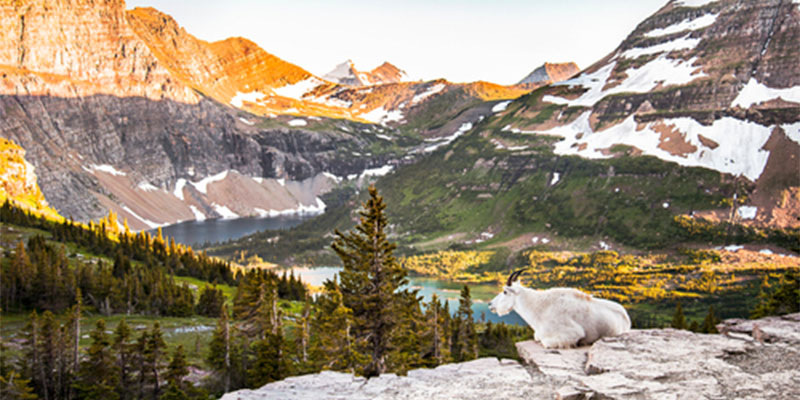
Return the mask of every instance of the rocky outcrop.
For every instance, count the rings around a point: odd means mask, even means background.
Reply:
[[[242,390],[226,394],[223,400],[277,399],[295,400],[306,399],[495,399],[649,399],[800,399],[800,313],[781,317],[771,317],[755,321],[729,320],[718,326],[725,333],[717,335],[698,334],[670,329],[658,330],[635,330],[618,337],[605,338],[588,347],[564,350],[547,350],[532,341],[518,343],[517,348],[526,365],[509,360],[481,359],[470,362],[410,371],[407,376],[386,375],[368,380],[345,373],[327,372],[290,378],[269,384],[255,390]]]
[[[533,71],[519,82],[518,84],[547,84],[560,82],[569,79],[581,71],[573,61],[569,63],[546,63]]]
[[[708,335],[670,329],[658,330],[636,330],[618,337],[606,338],[587,348],[560,350],[546,350],[534,341],[517,343],[519,354],[547,380],[547,385],[563,399],[656,399],[667,398],[788,399],[800,397],[800,314],[781,317],[773,317],[754,321],[732,320],[726,321],[718,327],[724,334]]]
[[[268,384],[257,390],[242,390],[226,394],[222,399],[227,400],[239,400],[274,399],[297,400],[338,399],[346,400],[397,399],[429,399],[433,400],[458,399],[482,400],[491,399],[553,399],[542,388],[531,384],[531,376],[517,361],[485,358],[465,363],[444,365],[433,369],[422,369],[410,371],[407,376],[397,376],[393,374],[385,374],[369,380],[346,373],[328,371],[317,374],[288,378],[282,381]]]

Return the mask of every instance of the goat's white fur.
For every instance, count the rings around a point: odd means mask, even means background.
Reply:
[[[534,329],[534,339],[538,341],[546,348],[568,348],[580,345],[589,345],[602,337],[619,335],[630,330],[631,322],[626,310],[618,303],[608,300],[595,298],[574,288],[555,288],[544,290],[535,290],[521,286],[517,281],[510,286],[505,286],[503,291],[492,300],[489,305],[490,310],[502,316],[513,310]]]

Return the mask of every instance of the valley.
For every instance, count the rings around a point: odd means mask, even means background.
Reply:
[[[530,288],[574,287],[596,297],[620,302],[636,329],[666,328],[713,334],[720,319],[760,317],[799,312],[800,213],[800,4],[789,0],[670,0],[641,22],[608,54],[582,70],[575,62],[539,62],[508,86],[485,81],[413,80],[400,64],[384,61],[371,70],[349,59],[326,74],[314,74],[242,36],[209,41],[157,8],[129,8],[123,0],[0,0],[0,151],[0,397],[60,399],[209,398],[298,375],[344,371],[368,377],[490,357],[520,359],[515,343],[535,335],[515,312],[500,318],[487,308],[513,271],[522,270],[521,283]]]

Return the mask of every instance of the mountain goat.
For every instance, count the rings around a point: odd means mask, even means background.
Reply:
[[[534,329],[534,338],[546,348],[566,348],[591,344],[602,337],[619,335],[630,330],[631,322],[626,310],[619,304],[609,300],[593,298],[592,296],[572,288],[554,288],[546,290],[535,290],[521,286],[517,279],[522,270],[510,274],[506,287],[489,303],[489,309],[500,316],[506,315],[513,310]]]

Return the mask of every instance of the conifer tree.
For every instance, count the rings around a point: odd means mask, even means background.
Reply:
[[[214,372],[222,377],[223,385],[223,389],[225,393],[231,391],[231,375],[232,371],[231,354],[231,334],[230,323],[228,317],[228,311],[227,307],[223,307],[221,315],[217,322],[217,326],[209,346],[209,353],[206,360],[208,364]]]
[[[96,327],[90,334],[92,343],[87,351],[87,357],[81,364],[78,374],[78,379],[75,385],[77,399],[105,399],[114,400],[120,398],[117,390],[118,376],[111,346],[111,340],[106,331],[105,321],[101,319],[97,322]]]
[[[671,324],[670,326],[675,329],[679,329],[683,330],[687,329],[686,322],[681,303],[677,303]]]
[[[713,305],[710,305],[708,312],[699,330],[704,333],[714,334],[719,333],[716,328],[716,324],[720,322],[718,318],[717,318],[715,314]]]
[[[189,374],[188,366],[184,351],[183,346],[179,345],[176,349],[164,375],[168,383],[163,395],[159,398],[162,400],[179,400],[190,399],[193,387],[184,381],[185,377]]]
[[[409,291],[404,289],[401,293],[400,305],[397,309],[398,324],[394,332],[392,339],[393,348],[389,356],[389,364],[393,372],[400,374],[404,374],[411,369],[422,367],[422,358],[423,344],[420,333],[425,330],[425,325],[417,290]]]
[[[423,339],[424,348],[422,350],[427,366],[432,367],[442,364],[449,358],[449,348],[447,338],[447,321],[446,317],[448,313],[446,309],[443,310],[438,297],[435,293],[431,299],[430,303],[427,304],[425,313],[426,327]]]
[[[315,335],[312,346],[312,360],[316,360],[317,368],[322,369],[341,370],[356,372],[367,362],[368,357],[360,352],[357,340],[352,333],[353,316],[352,311],[343,304],[342,295],[338,286],[335,281],[326,281],[324,293],[318,299],[318,310],[313,321],[313,331]]]
[[[133,377],[134,361],[135,357],[134,352],[134,345],[131,341],[132,332],[124,319],[118,323],[113,335],[112,349],[116,357],[116,371],[118,374],[116,390],[120,399],[125,400],[132,398],[130,390],[130,386],[133,382]]]
[[[360,212],[360,222],[354,229],[347,233],[336,232],[336,238],[332,247],[343,263],[343,269],[339,275],[341,281],[340,285],[344,306],[353,311],[353,327],[357,337],[366,339],[366,352],[370,357],[370,361],[364,370],[365,377],[378,376],[386,371],[386,357],[391,349],[391,337],[398,322],[395,313],[400,301],[399,287],[406,283],[406,274],[393,255],[396,245],[387,241],[386,230],[388,222],[384,212],[386,206],[373,185],[369,189],[370,197]]]
[[[161,392],[160,382],[162,381],[161,372],[164,362],[166,346],[159,323],[155,322],[150,332],[144,335],[144,340],[142,352],[142,371],[140,372],[143,385],[152,388],[152,398],[157,399]]]
[[[478,340],[477,333],[473,316],[471,294],[468,286],[465,284],[461,291],[459,302],[459,307],[454,321],[456,321],[454,335],[453,333],[454,345],[453,358],[458,362],[470,360],[477,358],[478,352]]]

